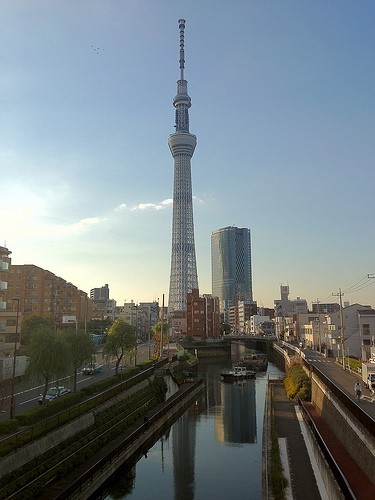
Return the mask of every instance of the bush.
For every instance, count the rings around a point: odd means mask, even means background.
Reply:
[[[45,404],[45,405],[37,407],[17,415],[16,417],[20,425],[32,425],[48,417],[56,414],[66,409],[79,403],[82,399],[82,394],[78,392],[79,393],[72,393],[65,395],[61,398],[58,398]]]
[[[137,366],[141,369],[139,370],[145,370],[151,368],[157,360],[155,359],[152,359],[148,360],[138,364]]]
[[[5,434],[9,433],[16,432],[18,427],[18,420],[16,419],[11,419],[13,420],[8,420],[0,421],[0,434]]]
[[[120,372],[117,376],[118,378],[122,378],[122,380],[128,379],[129,378],[133,376],[138,374],[141,370],[141,369],[138,365],[134,367],[129,367],[122,371],[122,375]]]
[[[149,381],[149,382],[152,392],[155,398],[158,402],[162,402],[165,401],[165,395],[168,389],[167,385],[163,377],[157,377],[153,379],[155,380]]]
[[[112,376],[112,377],[101,380],[90,385],[91,386],[84,387],[80,389],[80,393],[86,396],[92,395],[102,391],[105,389],[118,383],[118,377],[116,376]]]
[[[284,384],[288,397],[292,399],[297,398],[295,399],[310,400],[311,398],[311,382],[308,376],[300,364],[295,364],[290,367],[287,372]]]

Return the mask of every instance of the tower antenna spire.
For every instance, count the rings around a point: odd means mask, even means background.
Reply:
[[[184,70],[185,64],[184,43],[184,35],[185,25],[186,21],[184,19],[181,19],[177,22],[179,22],[180,38],[180,57],[179,61],[180,65],[180,80],[184,80]]]

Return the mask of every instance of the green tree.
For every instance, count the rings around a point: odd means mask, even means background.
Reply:
[[[221,333],[222,335],[226,335],[230,334],[231,328],[231,326],[229,324],[223,323],[221,325]]]
[[[157,358],[161,357],[162,352],[161,351],[164,346],[168,341],[168,323],[164,321],[163,324],[160,320],[160,322],[156,323],[152,327],[152,335],[154,350],[154,357]],[[161,335],[163,335],[162,343],[161,347]]]
[[[112,323],[113,322],[111,318],[107,318],[103,319],[93,319],[87,322],[87,329],[90,333],[101,334],[105,334]]]
[[[44,403],[48,387],[52,380],[65,377],[71,373],[72,367],[72,357],[70,348],[63,334],[47,326],[40,326],[32,335],[29,348],[29,362],[25,374],[29,378],[33,380],[44,384],[42,396]]]
[[[76,392],[77,388],[77,375],[78,371],[83,365],[92,360],[92,358],[95,352],[95,347],[90,335],[83,330],[69,329],[63,331],[63,335],[65,338],[70,348],[72,360],[73,372],[74,377],[73,382],[73,391]]]
[[[38,316],[34,315],[30,316],[24,318],[21,325],[21,344],[24,346],[29,346],[32,336],[39,328],[43,326],[48,327],[52,329],[54,328],[54,318],[51,316]]]
[[[121,318],[117,318],[110,327],[103,348],[103,353],[108,356],[116,358],[115,373],[117,375],[121,361],[125,353],[128,353],[130,357],[134,354],[136,338],[134,326],[127,323]]]

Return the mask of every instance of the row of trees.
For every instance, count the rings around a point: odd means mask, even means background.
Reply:
[[[95,348],[90,336],[81,330],[69,329],[60,331],[45,325],[40,325],[32,334],[28,350],[28,356],[29,360],[25,375],[28,378],[43,385],[43,389],[42,396],[44,401],[50,383],[55,379],[63,378],[73,373],[73,390],[76,391],[78,370],[91,359],[95,351]]]
[[[73,329],[55,330],[53,318],[35,317],[24,319],[22,326],[22,334],[26,342],[29,360],[26,372],[27,377],[43,385],[42,397],[44,401],[50,383],[54,380],[66,377],[73,374],[73,390],[76,391],[77,385],[77,376],[80,369],[85,365],[91,362],[95,353],[95,347],[90,335],[82,329]],[[110,359],[115,359],[115,373],[118,374],[119,368],[124,356],[128,356],[131,362],[136,357],[137,341],[135,327],[118,318],[109,326],[103,347],[103,355]],[[160,358],[160,350],[167,340],[168,332],[167,323],[163,322],[163,329],[161,323],[154,324],[152,333],[153,347],[153,357]]]

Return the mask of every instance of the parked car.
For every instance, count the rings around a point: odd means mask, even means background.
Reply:
[[[71,390],[67,388],[62,386],[57,386],[59,387],[50,387],[47,392],[45,399],[45,403],[46,403],[71,392]],[[41,394],[38,400],[39,405],[42,405],[43,401],[43,397],[42,394]]]

